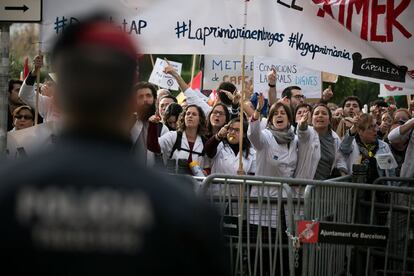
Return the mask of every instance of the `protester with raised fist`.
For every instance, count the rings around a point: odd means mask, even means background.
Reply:
[[[295,177],[299,178],[323,180],[347,174],[347,165],[343,157],[339,152],[341,141],[337,134],[331,128],[331,121],[332,117],[330,109],[324,104],[317,104],[311,112],[307,112],[302,116],[298,122],[297,131],[299,140],[298,147],[298,161],[297,168],[295,172]],[[312,127],[308,125],[308,118],[312,117]]]
[[[212,161],[211,173],[240,174],[254,174],[256,169],[256,156],[255,151],[252,147],[250,142],[247,137],[247,129],[248,125],[245,121],[243,125],[243,141],[242,145],[243,163],[243,172],[238,172],[239,166],[239,148],[241,125],[239,118],[234,118],[229,123],[224,126],[213,136],[206,142],[205,149],[207,155]]]

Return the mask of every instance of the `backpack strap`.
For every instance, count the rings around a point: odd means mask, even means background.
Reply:
[[[177,137],[172,149],[169,159],[171,159],[173,155],[176,150],[180,150],[185,151],[191,154],[196,154],[200,156],[204,156],[205,154],[205,147],[204,147],[207,140],[206,137],[202,136],[201,137],[203,145],[203,149],[201,153],[192,150],[184,149],[181,146],[183,133],[177,131]]]
[[[169,159],[171,159],[173,155],[176,150],[181,150],[182,134],[182,132],[177,131],[177,135],[176,140],[171,151],[171,153]]]
[[[161,133],[163,128],[163,123],[159,122],[157,125],[157,133],[158,137],[161,137]]]

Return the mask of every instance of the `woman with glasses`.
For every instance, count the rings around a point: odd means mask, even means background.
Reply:
[[[242,146],[243,150],[243,172],[238,172],[239,164],[239,146],[240,128],[241,124],[239,118],[233,119],[227,124],[220,129],[220,131],[210,138],[206,143],[205,148],[206,154],[211,160],[212,164],[211,173],[240,174],[254,174],[256,167],[255,152],[247,138],[247,123],[243,123],[243,142]]]
[[[31,127],[34,125],[34,112],[32,108],[26,105],[18,107],[14,110],[13,115],[13,119],[14,129],[12,130],[19,130]]]
[[[222,103],[216,103],[212,108],[208,116],[207,127],[208,130],[207,137],[212,137],[217,134],[222,127],[229,122],[230,118],[230,114],[228,109],[227,106]]]
[[[372,114],[361,114],[354,119],[354,123],[350,129],[346,134],[340,146],[340,150],[347,160],[348,168],[349,172],[352,173],[354,163],[355,164],[363,166],[367,173],[367,183],[372,183],[376,178],[384,176],[395,176],[395,170],[393,169],[385,171],[378,166],[375,156],[378,154],[382,154],[387,153],[392,154],[388,144],[379,139],[377,135],[378,126],[376,120]]]
[[[298,162],[295,174],[295,178],[324,180],[333,177],[347,174],[347,165],[343,157],[339,152],[339,149],[341,141],[339,137],[331,128],[331,121],[332,117],[331,110],[324,104],[317,104],[311,112],[307,111],[298,121],[297,131],[300,142],[298,145]],[[312,123],[312,127],[308,125],[308,118],[311,118]]]

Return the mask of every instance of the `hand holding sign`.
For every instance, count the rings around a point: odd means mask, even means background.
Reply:
[[[175,77],[180,76],[181,72],[182,64],[176,62],[164,60],[157,58],[153,70],[149,79],[149,82],[166,89],[178,90],[179,87]]]
[[[170,75],[174,76],[177,75],[177,71],[176,70],[169,62],[165,57],[164,60],[167,65],[164,67],[163,72]]]

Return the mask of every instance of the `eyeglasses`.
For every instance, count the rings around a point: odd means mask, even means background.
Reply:
[[[291,97],[295,97],[294,98],[299,100],[300,99],[305,99],[307,98],[303,95],[295,95]]]
[[[219,116],[224,116],[225,114],[225,112],[221,111],[214,111],[213,110],[212,115]]]
[[[239,128],[235,128],[229,127],[228,130],[228,132],[232,132],[239,133],[240,131],[240,129]]]
[[[32,120],[33,120],[33,117],[32,116],[22,115],[16,115],[15,118],[17,119]]]

